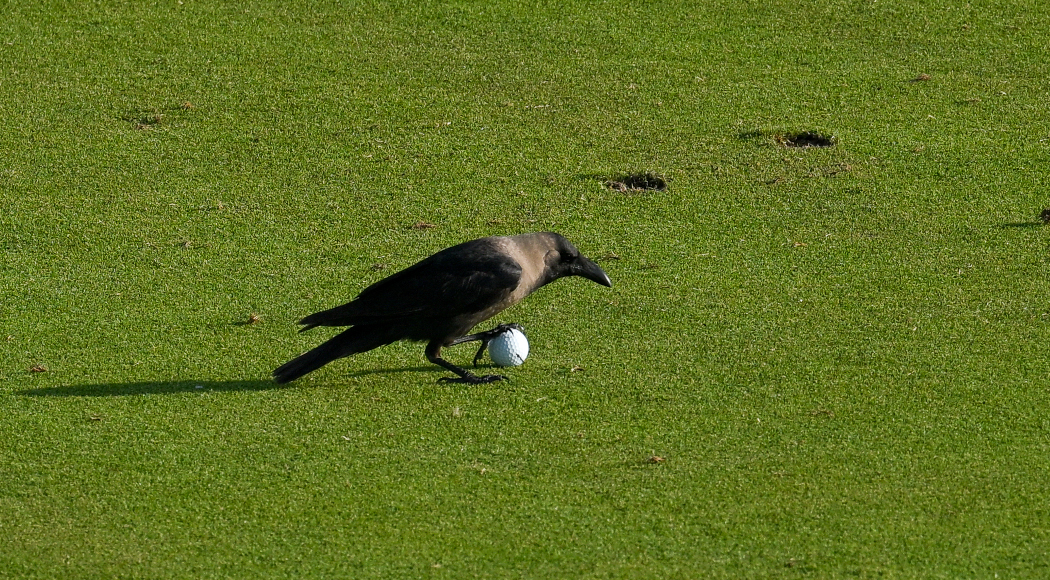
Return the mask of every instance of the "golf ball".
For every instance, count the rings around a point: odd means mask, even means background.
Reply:
[[[529,353],[529,344],[527,338],[521,331],[511,328],[489,342],[488,348],[492,361],[498,366],[504,367],[522,365]]]

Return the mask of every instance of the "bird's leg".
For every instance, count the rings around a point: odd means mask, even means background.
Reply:
[[[474,384],[487,383],[507,379],[507,377],[502,375],[490,375],[478,376],[445,360],[440,355],[440,351],[442,346],[439,341],[432,341],[428,345],[425,351],[426,357],[430,362],[441,366],[458,375],[458,377],[441,377],[438,382],[450,382]]]
[[[486,349],[489,342],[506,332],[513,329],[523,332],[524,330],[522,326],[516,323],[505,323],[497,326],[491,330],[472,334],[457,338],[451,342],[448,346],[452,346],[466,342],[481,341],[481,345],[478,350],[474,358],[473,364],[476,368],[479,361],[482,357]]]

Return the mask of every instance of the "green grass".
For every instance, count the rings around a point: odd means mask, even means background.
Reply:
[[[717,3],[629,6],[618,3],[530,4],[199,3],[62,3],[9,6],[0,26],[0,321],[0,578],[505,577],[564,578],[1043,578],[1050,572],[1050,307],[1047,303],[1048,232],[1035,217],[1050,200],[1046,167],[1050,166],[1050,16],[1038,1],[934,7],[915,2]],[[494,321],[518,321],[528,328],[533,354],[508,382],[468,387],[442,384],[416,344],[399,344],[341,361],[283,388],[268,381],[270,370],[328,335],[294,333],[298,317],[346,301],[368,284],[443,247],[475,237],[549,229],[561,231],[610,272],[612,291],[575,278],[551,285]],[[629,195],[603,187],[604,180],[632,171],[654,171],[671,180],[667,192]],[[836,136],[829,149],[786,149],[777,136],[807,129]],[[474,352],[462,346],[450,358],[465,364]]]

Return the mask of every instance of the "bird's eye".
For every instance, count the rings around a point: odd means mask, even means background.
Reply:
[[[563,263],[567,263],[575,261],[577,257],[576,255],[570,252],[560,253],[560,261]]]

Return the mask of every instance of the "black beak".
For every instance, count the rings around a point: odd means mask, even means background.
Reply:
[[[583,277],[610,288],[612,284],[607,274],[593,261],[581,255],[577,260],[577,270],[575,274]]]

